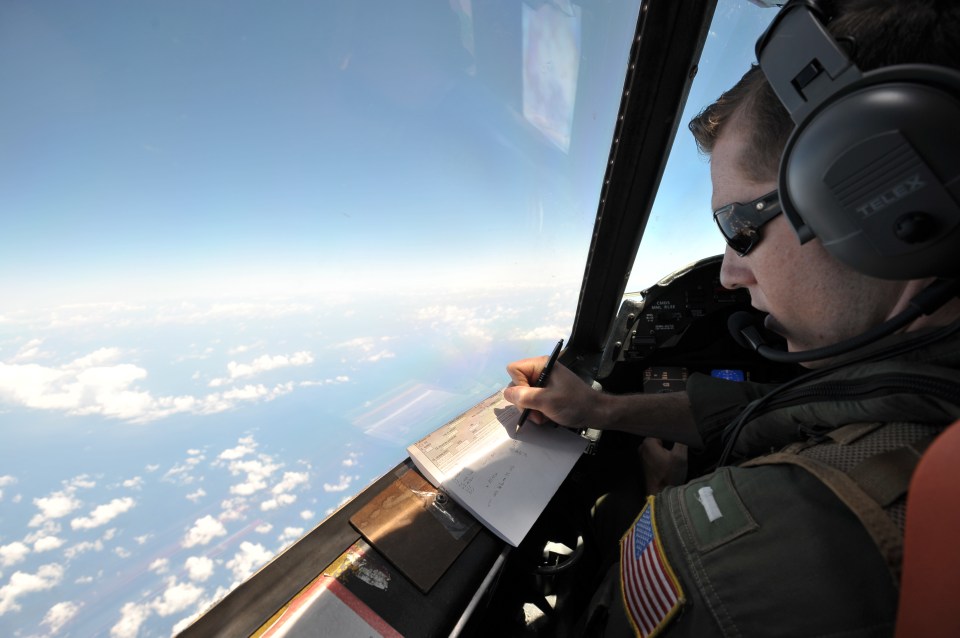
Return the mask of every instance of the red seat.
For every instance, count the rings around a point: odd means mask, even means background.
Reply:
[[[960,636],[960,529],[960,420],[943,432],[930,446],[921,459],[912,478],[907,502],[903,568],[895,638],[912,638],[920,636]]]

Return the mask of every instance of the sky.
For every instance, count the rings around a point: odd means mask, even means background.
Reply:
[[[637,9],[636,2],[492,4],[455,0],[350,3],[228,1],[8,1],[0,7],[0,360],[0,632],[10,636],[170,636],[405,456],[404,447],[506,384],[506,362],[547,352],[572,326]],[[708,166],[681,128],[629,287],[642,289],[688,261],[720,252],[722,243],[709,221]],[[752,43],[771,14],[734,0],[721,3],[684,121],[727,87],[752,60]]]

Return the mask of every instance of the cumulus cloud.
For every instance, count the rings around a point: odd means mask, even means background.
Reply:
[[[341,461],[342,465],[346,467],[352,467],[358,465],[359,461],[359,453],[355,452],[350,452],[346,458]]]
[[[134,489],[141,489],[143,485],[143,480],[141,476],[136,476],[132,478],[124,481],[123,481],[122,485],[127,488]]]
[[[196,478],[190,473],[194,466],[187,464],[176,464],[167,471],[161,479],[162,481],[169,482],[181,485],[191,485]]]
[[[73,414],[96,414],[124,418],[137,415],[150,399],[148,394],[130,388],[134,383],[148,376],[144,369],[132,364],[113,362],[120,352],[114,348],[103,348],[60,367],[47,367],[36,364],[0,364],[0,395],[10,402],[33,408],[63,410]]]
[[[313,520],[316,515],[314,511],[310,510],[304,510],[300,512],[300,518],[306,521]]]
[[[249,364],[232,361],[227,364],[227,370],[228,376],[224,378],[216,378],[210,381],[209,386],[214,387],[222,386],[241,378],[251,377],[262,373],[280,368],[310,365],[314,360],[314,356],[308,351],[302,351],[289,355],[264,355],[255,359]]]
[[[85,356],[61,365],[42,365],[35,363],[0,363],[0,401],[36,409],[62,411],[72,415],[96,415],[137,423],[145,423],[180,413],[203,415],[218,413],[232,409],[242,402],[269,401],[293,391],[294,383],[283,383],[270,388],[263,385],[248,385],[225,392],[214,392],[206,395],[156,396],[140,386],[148,377],[147,371],[138,365],[120,361],[123,354],[118,348],[101,348]],[[299,353],[287,358],[288,365],[302,365],[308,353]],[[276,364],[262,361],[261,367]]]
[[[64,490],[55,492],[48,496],[33,499],[33,502],[41,512],[34,516],[29,523],[29,527],[38,527],[53,519],[63,518],[82,506],[82,502],[74,495],[75,491],[72,487]]]
[[[264,534],[269,533],[273,529],[273,525],[269,523],[263,523],[253,528],[257,533]]]
[[[278,538],[281,543],[287,543],[292,542],[300,538],[303,534],[305,528],[299,527],[286,527]]]
[[[282,480],[274,486],[271,491],[275,494],[278,494],[291,491],[300,485],[305,484],[308,480],[308,472],[284,472]]]
[[[244,540],[240,545],[239,550],[230,561],[225,564],[231,570],[237,582],[244,580],[254,573],[254,571],[269,561],[274,555],[259,543],[255,544]]]
[[[124,604],[121,610],[121,618],[111,629],[110,634],[111,638],[136,638],[139,634],[141,625],[148,619],[151,614],[151,610],[149,605],[136,604],[128,602]]]
[[[229,465],[230,473],[236,476],[245,474],[245,480],[230,487],[230,493],[241,496],[248,496],[267,487],[267,479],[281,467],[272,461],[268,455],[262,455],[257,459],[232,461]]]
[[[225,405],[235,403],[238,401],[246,401],[258,399],[263,399],[269,401],[283,394],[290,392],[294,386],[291,382],[284,384],[280,384],[271,389],[261,384],[256,385],[248,384],[240,388],[233,388],[222,393],[220,396]]]
[[[68,487],[77,488],[90,489],[96,486],[96,481],[92,480],[88,475],[84,474],[73,478],[65,482]]]
[[[196,503],[203,497],[207,494],[202,488],[198,488],[196,491],[186,495],[186,499],[192,502]]]
[[[297,496],[292,494],[279,494],[273,498],[263,501],[260,505],[261,511],[268,511],[276,509],[280,507],[292,504],[297,501]]]
[[[178,636],[190,626],[201,614],[205,610],[210,608],[213,604],[222,599],[229,593],[229,589],[225,587],[218,587],[214,592],[198,601],[194,606],[194,612],[187,615],[182,618],[174,624],[171,631],[171,635]]]
[[[78,543],[65,550],[64,554],[67,559],[72,559],[78,555],[91,551],[101,552],[104,548],[103,541],[99,539],[95,541],[86,541]]]
[[[222,521],[240,520],[244,518],[244,513],[249,507],[246,497],[236,497],[228,499],[221,500],[221,505],[222,511],[218,518]]]
[[[153,600],[150,604],[151,609],[161,617],[165,617],[182,611],[194,603],[203,595],[204,591],[201,587],[189,582],[179,583],[175,577],[171,577],[167,582],[167,587],[162,594]]]
[[[57,549],[65,544],[66,540],[53,536],[45,536],[35,540],[33,548],[35,552],[40,553]]]
[[[219,459],[226,460],[235,460],[247,455],[252,454],[256,448],[256,444],[252,436],[250,436],[239,439],[237,446],[223,451],[218,457]]]
[[[198,545],[206,545],[213,541],[217,537],[226,535],[227,531],[225,527],[221,522],[210,515],[206,516],[196,520],[193,526],[186,534],[181,543],[182,547],[189,548]]]
[[[186,559],[184,566],[187,571],[189,579],[196,582],[202,582],[207,580],[212,576],[214,569],[214,563],[212,559],[202,556],[191,556]]]
[[[62,526],[57,522],[52,520],[50,521],[45,521],[40,527],[29,533],[22,540],[29,545],[35,543],[39,540],[49,536],[55,536],[62,531]]]
[[[339,482],[335,484],[325,483],[323,485],[323,490],[328,493],[333,492],[341,492],[346,490],[350,487],[353,477],[346,475],[340,475]]]
[[[162,574],[166,573],[169,569],[169,559],[165,558],[157,558],[149,565],[148,569],[158,574]]]
[[[71,528],[75,530],[82,529],[92,529],[104,525],[121,514],[127,512],[135,506],[135,500],[129,497],[120,498],[114,499],[109,503],[97,507],[86,517],[79,517],[71,520]]]
[[[64,569],[60,564],[53,563],[40,566],[35,574],[18,571],[12,574],[8,583],[0,589],[0,617],[10,612],[20,611],[21,607],[16,600],[26,594],[49,590],[59,585],[63,577]]]
[[[81,605],[69,601],[57,603],[50,608],[41,622],[41,625],[46,625],[51,634],[56,634],[71,620],[75,617],[79,610]]]
[[[14,565],[23,561],[31,551],[27,545],[21,542],[17,541],[6,545],[0,546],[0,566],[7,567]]]

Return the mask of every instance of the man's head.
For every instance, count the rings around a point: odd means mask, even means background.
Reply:
[[[727,249],[721,275],[724,286],[748,288],[754,306],[769,313],[768,326],[786,337],[791,351],[821,347],[855,336],[903,309],[907,300],[927,283],[878,280],[856,273],[828,254],[818,240],[801,245],[785,217],[765,215],[756,219],[767,222],[757,232],[761,241],[744,242],[751,247],[748,253]],[[735,202],[746,204],[775,191],[780,158],[794,124],[756,65],[735,85],[689,124],[701,150],[710,155],[714,210]],[[960,63],[960,11],[953,2],[930,0],[905,3],[894,0],[849,0],[826,8],[838,15],[827,27],[846,48],[861,70],[902,63],[924,63],[955,67]]]
[[[833,37],[845,45],[850,56],[863,72],[885,66],[914,63],[960,68],[960,4],[955,0],[821,0],[820,4],[827,12],[837,15],[827,26]],[[775,179],[781,154],[793,127],[793,123],[758,66],[753,65],[740,81],[688,123],[700,150],[706,154],[711,154],[718,137],[730,126],[747,121],[750,152],[739,160],[747,176],[757,180]]]

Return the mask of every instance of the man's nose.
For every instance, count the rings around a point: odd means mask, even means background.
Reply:
[[[731,247],[727,246],[724,252],[720,273],[720,282],[723,287],[729,289],[735,289],[747,286],[751,281],[752,276],[748,266],[747,260],[739,256]]]

